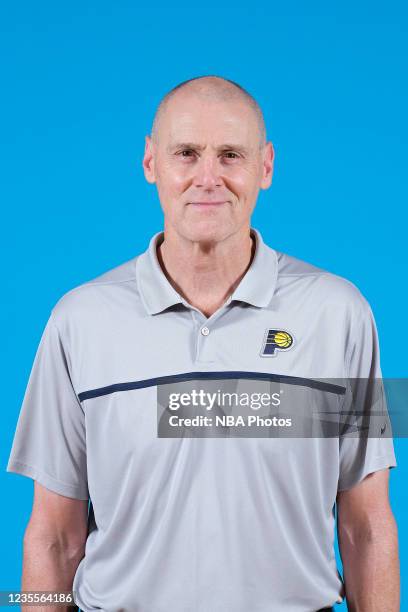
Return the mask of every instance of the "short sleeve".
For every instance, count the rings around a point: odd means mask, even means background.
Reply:
[[[359,415],[359,432],[355,435],[341,435],[339,439],[339,474],[338,491],[350,489],[364,479],[370,473],[397,466],[391,430],[380,366],[379,342],[375,321],[370,306],[361,295],[348,322],[346,356],[346,369],[348,373],[348,389],[343,407],[343,415],[351,410],[354,415]]]
[[[87,484],[85,416],[74,389],[69,369],[69,360],[58,330],[51,314],[44,330],[37,350],[20,412],[7,468],[7,472],[13,472],[32,478],[48,489],[64,496],[85,500],[89,497]]]

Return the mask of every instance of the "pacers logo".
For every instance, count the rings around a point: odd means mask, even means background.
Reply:
[[[284,330],[272,329],[267,329],[265,335],[261,352],[261,356],[276,356],[277,351],[285,351],[290,349],[293,345],[294,340],[292,335],[288,332]]]

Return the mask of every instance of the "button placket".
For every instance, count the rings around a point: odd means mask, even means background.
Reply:
[[[229,310],[229,306],[231,302],[231,298],[229,298],[225,304],[209,317],[205,317],[200,310],[190,305],[189,308],[194,325],[195,347],[195,362],[206,364],[214,363],[214,359],[200,359],[200,356],[203,351],[206,355],[212,346],[207,344],[211,340],[206,338],[211,335],[211,329],[210,324],[213,324]]]

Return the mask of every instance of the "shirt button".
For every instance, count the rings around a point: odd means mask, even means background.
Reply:
[[[201,329],[201,334],[204,336],[208,336],[210,332],[209,328],[205,326],[202,328]]]

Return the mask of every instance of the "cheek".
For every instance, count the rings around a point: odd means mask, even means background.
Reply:
[[[226,185],[231,191],[235,192],[238,196],[242,195],[243,196],[257,191],[259,184],[259,178],[255,168],[230,167],[224,176]]]
[[[157,184],[158,188],[161,193],[166,193],[169,195],[183,193],[190,183],[189,173],[187,169],[182,167],[177,167],[163,166],[157,174]]]

